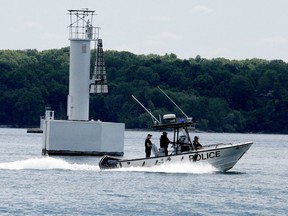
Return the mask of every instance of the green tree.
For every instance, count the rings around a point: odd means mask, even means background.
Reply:
[[[246,110],[249,109],[249,101],[252,97],[254,92],[254,88],[251,82],[248,78],[245,77],[240,75],[237,75],[233,77],[230,82],[230,87],[232,107],[238,109],[242,109]]]

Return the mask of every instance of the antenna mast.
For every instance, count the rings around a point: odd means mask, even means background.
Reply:
[[[192,121],[192,118],[187,116],[185,112],[170,98],[158,85],[158,89],[172,102],[182,113],[187,119],[188,120]]]
[[[138,101],[136,97],[132,95],[131,95],[133,98],[138,104],[142,106],[142,107],[152,118],[153,119],[158,123],[160,123],[160,122],[147,108],[143,105],[142,105],[140,101]]]

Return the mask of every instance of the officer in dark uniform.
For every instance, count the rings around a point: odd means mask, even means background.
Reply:
[[[146,158],[149,158],[151,154],[152,144],[151,140],[150,140],[152,136],[151,134],[148,134],[145,141],[145,148]]]
[[[203,148],[202,147],[202,146],[199,142],[199,137],[195,136],[193,141],[193,145],[196,150],[199,149]]]
[[[167,136],[167,132],[163,132],[160,138],[160,147],[163,148],[164,148],[165,154],[166,157],[168,154],[168,147],[169,143],[174,143],[170,141]]]

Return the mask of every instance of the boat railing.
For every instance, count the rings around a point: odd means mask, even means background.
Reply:
[[[250,141],[248,142],[236,143],[232,144],[234,143],[221,143],[206,145],[202,147],[206,149],[209,148],[207,149],[212,148],[218,148],[223,146],[227,146],[226,147],[230,145],[232,146],[236,146],[245,144],[249,144],[254,143]]]
[[[217,148],[222,146],[233,145],[232,143],[215,143],[217,144],[212,144],[203,146],[203,148],[207,149],[208,148]]]

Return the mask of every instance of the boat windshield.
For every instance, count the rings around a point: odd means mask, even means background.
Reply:
[[[190,122],[178,122],[176,123],[172,123],[155,125],[154,127],[155,129],[164,130],[173,130],[174,136],[173,138],[174,148],[177,148],[184,145],[188,145],[192,147],[193,148],[191,140],[189,135],[188,128],[190,126],[194,123]]]

